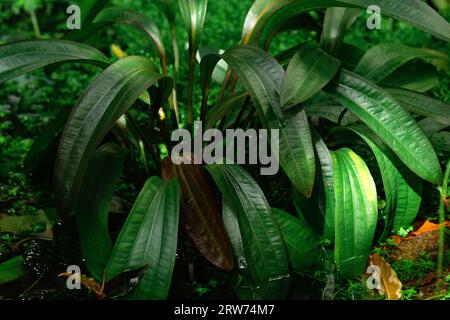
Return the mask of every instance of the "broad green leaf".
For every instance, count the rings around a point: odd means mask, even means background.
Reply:
[[[372,130],[379,136],[381,140],[391,148],[404,163],[407,166],[421,178],[437,185],[442,181],[442,174],[439,162],[431,144],[426,137],[410,114],[406,111],[388,94],[382,89],[372,83],[357,75],[346,70],[342,70],[338,81],[334,84],[327,88],[327,92],[336,98],[346,107],[359,118]]]
[[[261,288],[271,284],[271,282],[288,277],[288,261],[283,241],[278,227],[272,213],[269,205],[262,191],[254,179],[243,169],[237,165],[209,165],[207,168],[222,193],[223,197],[236,213],[242,237],[244,249],[248,264],[249,270],[255,285]]]
[[[208,0],[180,0],[178,1],[181,12],[189,37],[190,48],[191,52],[196,53],[199,47],[203,30],[207,9]]]
[[[391,88],[387,88],[386,91],[392,95],[407,111],[420,115],[426,116],[432,118],[441,123],[450,126],[450,105],[445,104],[437,100],[431,98],[425,95],[420,94],[410,91],[402,89]]]
[[[361,10],[356,9],[339,7],[331,7],[326,10],[325,15],[323,29],[321,37],[321,48],[326,52],[333,56],[338,56],[346,30],[352,26],[356,20]]]
[[[2,285],[19,279],[25,275],[25,270],[23,266],[24,261],[23,260],[22,256],[17,256],[15,257],[10,259],[0,264],[0,285]]]
[[[303,194],[307,197],[311,195],[314,185],[316,168],[314,152],[310,129],[305,110],[302,108],[295,110],[290,110],[285,113],[287,119],[287,125],[283,128],[279,130],[279,162],[284,171],[294,186]]]
[[[414,71],[412,72],[410,67],[406,66],[399,69],[382,81],[381,86],[386,87],[402,88],[408,90],[416,92],[423,93],[428,91],[438,86],[439,86],[439,75],[434,67],[426,64],[427,68],[419,68],[421,69],[414,68]]]
[[[274,119],[277,127],[285,122],[279,99],[279,94],[281,86],[285,73],[280,64],[268,54],[262,50],[252,46],[238,46],[224,53],[222,57],[228,64],[238,75],[240,79],[249,93],[257,109],[263,123],[267,128],[271,119]]]
[[[225,61],[221,60],[215,65],[215,66],[211,76],[213,80],[214,81],[220,84],[225,80],[227,71],[228,71],[228,66]],[[211,54],[216,54],[214,55],[223,54],[225,50],[206,47],[202,47],[198,50],[196,58],[200,64],[204,57],[205,57]],[[202,72],[201,75],[202,77]]]
[[[111,24],[115,23],[126,24],[133,26],[143,31],[151,40],[156,47],[161,63],[164,74],[166,71],[166,58],[165,51],[160,30],[152,21],[152,20],[143,14],[126,9],[117,7],[110,7],[102,10],[95,19],[94,22],[98,25],[103,25],[104,23]]]
[[[143,92],[158,81],[162,76],[154,71],[154,66],[148,58],[131,56],[119,60],[101,73],[89,86],[79,98],[64,130],[59,146],[55,168],[55,194],[58,206],[58,211],[62,216],[70,213],[79,192],[81,182],[83,181],[88,162],[104,137],[121,115],[125,113],[128,109],[139,97]]]
[[[242,35],[242,43],[247,44],[253,42],[259,38],[264,28],[271,30],[276,29],[292,16],[296,16],[307,11],[331,7],[348,7],[359,8],[366,10],[369,6],[374,4],[372,0],[255,0],[246,17]],[[450,40],[450,24],[427,4],[421,0],[398,1],[386,0],[380,0],[376,3],[380,8],[382,13],[388,16],[405,21],[422,30],[428,32],[441,39],[448,41]]]
[[[241,107],[242,107],[248,96],[248,93],[244,92],[245,93],[238,93],[227,97],[219,104],[215,106],[210,110],[208,111],[206,119],[206,129],[214,128],[217,123],[220,119],[236,110]]]
[[[422,186],[422,180],[408,169],[389,148],[386,147],[375,135],[375,134],[365,127],[361,126],[353,126],[349,128],[365,141],[375,155],[381,173],[386,199],[386,206],[385,210],[386,218],[385,225],[386,235],[397,231],[401,228],[407,229],[415,219],[419,211],[421,202]]]
[[[302,103],[322,89],[336,74],[340,67],[340,61],[334,58],[318,47],[315,42],[310,42],[300,49],[291,59],[281,86],[280,98],[282,107],[287,108]]]
[[[197,164],[185,164],[173,165],[170,161],[170,157],[164,160],[163,167],[167,166],[169,168],[163,168],[169,173],[162,175],[166,178],[175,175],[178,177],[182,193],[183,205],[181,215],[182,222],[187,233],[197,248],[207,260],[219,268],[228,271],[232,269],[234,265],[232,251],[218,207],[205,172],[202,166]],[[183,158],[176,160],[180,162],[190,160],[192,163],[194,158],[184,154]]]
[[[107,267],[106,274],[107,279],[112,279],[121,273],[130,269],[136,269],[147,265],[147,272],[130,298],[137,299],[166,299],[169,291],[175,262],[177,246],[179,217],[179,205],[180,199],[179,186],[176,178],[166,183],[160,177],[151,177],[147,181],[139,194],[117,239]]]
[[[430,140],[434,147],[438,152],[450,152],[450,132],[446,131],[441,131],[443,132],[438,132],[434,133],[430,136]]]
[[[341,123],[343,126],[359,121],[351,112],[346,112],[347,108],[337,105],[331,105],[319,103],[314,104],[306,105],[304,106],[307,116],[323,118],[337,124],[341,117]]]
[[[238,268],[241,269],[247,268],[247,264],[244,250],[242,236],[240,230],[238,221],[237,214],[229,203],[227,199],[223,198],[222,201],[222,213],[224,225],[228,235],[233,251]]]
[[[87,45],[63,40],[34,40],[32,41],[17,42],[0,46],[0,83],[18,76],[25,73],[53,64],[64,62],[80,62],[89,63],[103,67],[108,65],[108,58],[102,53],[96,49]]]
[[[272,212],[278,224],[289,255],[289,260],[293,270],[298,273],[307,271],[317,262],[319,257],[318,253],[319,249],[319,239],[314,231],[309,226],[290,214],[276,208],[272,208]]]
[[[251,46],[239,46],[226,52],[222,57],[238,75],[252,99],[262,123],[266,128],[279,130],[279,136],[280,164],[295,187],[306,196],[310,195],[314,184],[315,168],[309,125],[303,108],[286,116],[281,109],[279,94],[285,71],[277,61],[262,50]]]
[[[432,134],[440,131],[449,127],[447,124],[444,124],[435,120],[435,119],[430,117],[426,117],[418,122],[418,125],[427,136],[428,137]]]
[[[409,61],[418,58],[425,59],[431,59],[448,60],[448,55],[431,50],[414,48],[402,44],[386,43],[382,43],[370,48],[364,55],[361,60],[355,68],[354,72],[373,82],[380,82],[400,67]]]
[[[320,165],[320,174],[321,182],[317,181],[320,184],[323,180],[324,203],[325,210],[323,211],[324,217],[323,238],[334,242],[335,232],[335,225],[334,208],[335,202],[334,187],[333,164],[331,154],[325,143],[316,131],[313,131],[313,141],[317,156],[318,161]]]
[[[81,188],[80,195],[74,210],[76,215],[80,240],[81,248],[86,267],[96,280],[101,281],[104,271],[113,248],[108,225],[108,215],[115,188],[118,184],[126,154],[125,151],[115,144],[110,143],[101,146],[94,154],[89,164],[86,175]]]
[[[363,50],[356,46],[350,44],[344,43],[341,44],[341,49],[339,53],[338,57],[342,62],[343,67],[350,70],[353,70],[362,58],[365,52]]]
[[[378,210],[377,205],[377,194],[375,184],[371,175],[364,161],[350,149],[344,148],[332,153],[334,177],[335,203],[335,260],[339,273],[346,278],[352,278],[360,276],[366,270],[367,260],[372,249],[372,244],[376,227]]]

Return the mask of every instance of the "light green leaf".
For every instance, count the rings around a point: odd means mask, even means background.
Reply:
[[[367,260],[372,249],[372,244],[377,222],[377,216],[378,212],[377,203],[377,194],[375,184],[371,175],[364,161],[350,149],[344,148],[332,153],[334,177],[335,200],[335,221],[336,225],[335,234],[335,260],[338,270],[343,277],[352,278],[360,276],[365,270],[367,264]]]
[[[106,270],[107,279],[111,279],[123,272],[130,269],[136,269],[147,265],[147,270],[131,297],[135,299],[166,299],[169,291],[175,262],[177,248],[179,208],[180,197],[178,181],[175,179],[165,183],[160,177],[151,177],[145,184],[137,198],[125,223],[118,237]]]

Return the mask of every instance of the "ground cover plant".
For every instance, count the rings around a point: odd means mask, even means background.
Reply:
[[[81,29],[41,31],[38,13],[62,6],[53,1],[14,3],[31,25],[32,34],[20,39],[7,39],[0,47],[1,116],[2,120],[2,196],[0,204],[0,297],[26,299],[45,298],[152,299],[220,297],[247,299],[449,299],[448,251],[445,245],[447,236],[450,123],[448,56],[450,28],[447,3],[348,0],[257,0],[235,4],[243,9],[243,23],[221,18],[216,42],[211,46],[207,35],[209,13],[219,9],[217,2],[204,0],[168,0],[135,2],[133,10],[122,1],[86,1],[79,3]],[[206,151],[216,155],[225,143],[217,138],[232,128],[268,134],[269,148],[280,168],[276,175],[261,174],[268,163],[201,163]],[[398,40],[380,30],[367,31],[378,13],[367,10],[375,1],[388,28],[408,28],[428,42],[414,47],[410,38]],[[172,139],[175,132],[198,134],[199,123],[214,134],[200,142],[200,157],[190,142],[182,155],[172,156],[178,142]],[[37,102],[42,105],[31,114],[44,114],[43,105],[59,105],[38,128],[21,106]],[[243,147],[244,159],[252,159],[252,142]],[[33,139],[14,139],[14,133],[29,131]],[[28,78],[29,73],[39,74],[39,87]],[[14,14],[12,3],[8,5],[4,19]],[[54,87],[58,90],[42,98],[41,93]],[[68,285],[79,279],[79,291]],[[370,43],[363,38],[373,32]]]

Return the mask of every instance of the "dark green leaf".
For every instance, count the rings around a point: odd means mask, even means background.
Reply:
[[[16,280],[19,279],[25,275],[25,271],[23,265],[23,259],[21,256],[17,256],[0,264],[0,285],[3,284],[11,282]]]
[[[410,169],[422,178],[434,184],[440,184],[442,178],[442,174],[439,162],[432,146],[411,115],[406,111],[393,99],[383,90],[370,82],[359,76],[343,69],[336,84],[331,86],[327,89],[328,93],[335,97],[346,107],[359,118],[372,130],[377,134],[383,142],[387,144]]]
[[[102,53],[96,49],[87,45],[63,40],[35,40],[31,41],[17,42],[0,46],[0,83],[18,76],[25,73],[53,64],[64,62],[80,62],[89,63],[103,67],[108,65],[108,58]]]
[[[437,52],[432,50],[412,48],[402,44],[382,43],[370,48],[364,55],[361,60],[355,68],[354,72],[374,82],[380,82],[400,67],[409,61],[417,58],[426,59],[433,59],[448,60],[448,56],[445,54]]]
[[[289,255],[289,261],[294,271],[300,273],[308,270],[317,262],[319,257],[318,253],[319,249],[319,240],[317,236],[309,226],[293,216],[281,210],[272,207],[272,212],[278,224]]]
[[[237,215],[248,265],[253,280],[258,287],[262,287],[267,285],[273,281],[288,277],[288,262],[285,249],[281,235],[273,216],[269,205],[262,191],[252,177],[238,165],[210,165],[207,168],[221,191],[222,195]]]
[[[310,42],[300,49],[291,60],[288,67],[281,87],[280,98],[282,107],[287,108],[302,103],[322,89],[336,74],[340,66],[340,61],[335,59],[319,48],[315,42]]]
[[[337,57],[340,51],[343,38],[347,29],[351,27],[356,20],[361,10],[356,9],[348,8],[337,7],[327,8],[325,15],[323,29],[321,37],[321,48],[326,52],[333,56]]]
[[[115,144],[104,144],[94,154],[92,159],[89,164],[81,189],[79,199],[75,208],[81,247],[82,252],[86,267],[96,280],[101,280],[110,255],[113,247],[109,232],[108,221],[109,210],[115,189],[118,184],[126,154],[125,151]]]
[[[111,128],[119,117],[126,112],[133,102],[148,88],[159,80],[162,76],[154,71],[154,66],[148,58],[131,56],[119,60],[104,71],[96,79],[84,92],[79,99],[70,117],[63,133],[59,147],[55,169],[55,195],[57,200],[59,213],[63,215],[70,213],[84,177],[88,161],[106,134]]]

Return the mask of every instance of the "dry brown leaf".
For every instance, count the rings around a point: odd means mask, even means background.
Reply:
[[[379,278],[381,286],[377,288],[379,293],[386,296],[386,300],[397,300],[401,298],[401,292],[402,284],[398,278],[396,272],[392,268],[388,262],[386,262],[384,258],[377,254],[374,254],[369,257],[369,265],[379,270]]]
[[[434,231],[439,230],[440,226],[441,225],[433,223],[428,220],[426,220],[422,226],[418,229],[416,231],[412,232],[412,235],[417,236],[421,235],[422,234]]]

